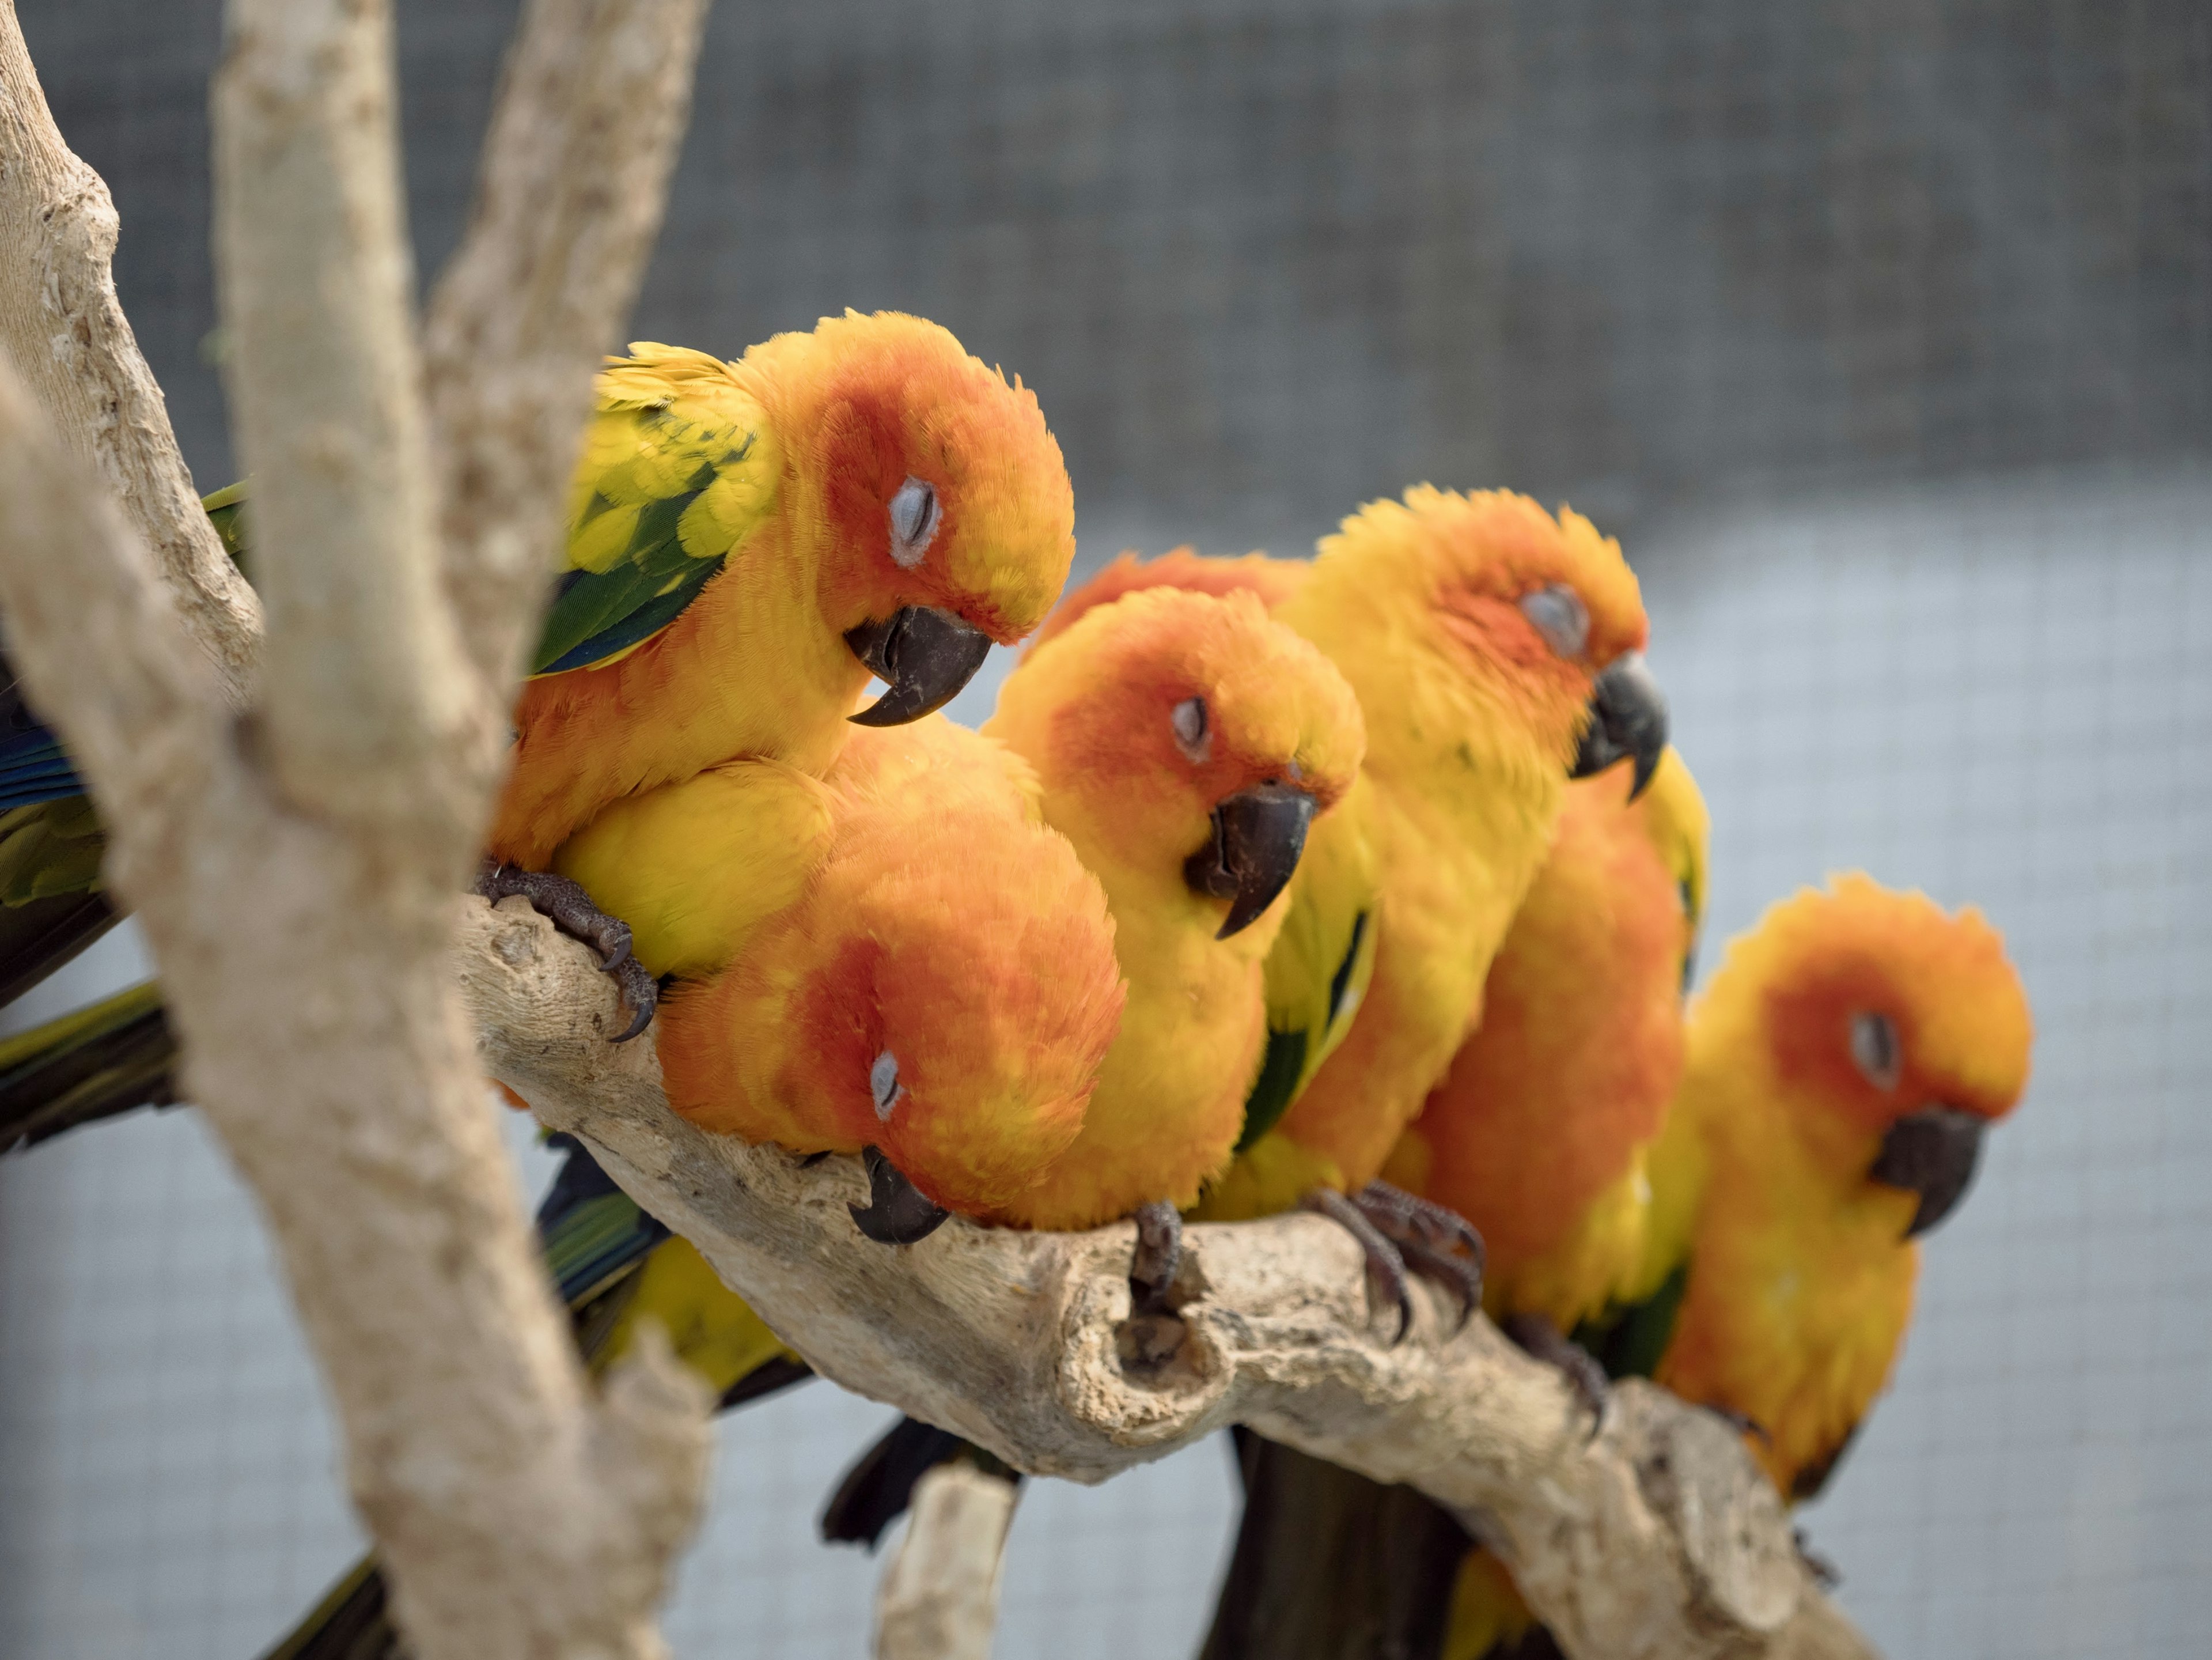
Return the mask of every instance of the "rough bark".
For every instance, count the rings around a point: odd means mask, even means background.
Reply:
[[[10,1],[0,8],[0,341],[65,446],[94,472],[136,532],[155,553],[155,564],[233,707],[243,707],[258,646],[261,613],[254,593],[232,564],[202,509],[173,435],[161,390],[140,353],[115,293],[111,268],[119,221],[104,180],[69,149],[52,119]]]
[[[66,210],[11,224],[0,289],[13,354],[58,326],[78,356],[31,384],[0,364],[0,590],[21,671],[88,778],[110,836],[109,882],[138,909],[185,1049],[184,1078],[259,1198],[343,1425],[352,1491],[392,1569],[398,1616],[423,1660],[659,1655],[653,1614],[702,1495],[706,1436],[699,1385],[653,1344],[597,1398],[580,1372],[518,1207],[448,967],[453,903],[491,804],[483,733],[499,727],[512,685],[478,669],[462,642],[525,628],[532,585],[465,590],[486,611],[458,613],[444,581],[398,187],[388,13],[374,0],[236,0],[216,100],[219,271],[240,454],[256,471],[257,552],[270,610],[258,696],[234,714],[255,614],[222,603],[230,569],[210,567],[195,539],[137,535],[101,484],[166,483],[169,503],[191,497],[166,426],[119,409],[120,389],[160,408],[106,278],[113,215],[91,173],[60,145],[4,9],[0,165],[9,206],[53,198]],[[629,180],[657,187],[605,226],[541,237],[511,267],[586,297],[546,313],[545,327],[613,331],[607,307],[633,292],[659,210],[667,155]],[[533,347],[570,376],[545,373],[548,444],[573,446],[599,337]],[[613,10],[680,26],[659,56],[688,65],[698,7],[533,7],[525,31],[571,31]],[[576,41],[525,41],[518,58],[574,61]],[[495,455],[482,491],[510,488]],[[676,128],[646,123],[664,153]]]
[[[1131,1320],[1127,1269],[1133,1235],[1127,1224],[1080,1235],[1023,1234],[951,1222],[913,1248],[880,1248],[859,1236],[847,1210],[866,1189],[856,1160],[800,1161],[697,1130],[668,1111],[649,1042],[610,1047],[621,1013],[592,958],[519,903],[465,902],[459,963],[485,1068],[530,1100],[544,1122],[584,1136],[617,1182],[688,1237],[815,1368],[843,1385],[961,1433],[1025,1471],[1094,1482],[1237,1422],[1380,1481],[1409,1483],[1449,1509],[1509,1559],[1535,1609],[1582,1660],[1768,1655],[1867,1660],[1872,1652],[1826,1605],[1800,1566],[1779,1500],[1726,1426],[1641,1383],[1620,1387],[1603,1434],[1587,1440],[1587,1420],[1563,1383],[1478,1320],[1452,1336],[1448,1305],[1425,1298],[1411,1338],[1391,1347],[1387,1316],[1370,1305],[1358,1250],[1342,1231],[1312,1216],[1190,1228],[1180,1319],[1157,1325]]]
[[[997,1614],[1004,1550],[1018,1491],[1012,1482],[962,1463],[940,1467],[925,1475],[916,1487],[905,1533],[885,1566],[878,1592],[876,1660],[989,1660]]]

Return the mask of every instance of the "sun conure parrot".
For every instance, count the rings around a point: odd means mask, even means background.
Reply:
[[[2028,1080],[2033,1025],[2023,988],[1996,933],[1973,909],[1948,914],[1929,899],[1850,874],[1778,903],[1736,941],[1689,1011],[1683,1080],[1650,1164],[1654,1198],[1645,1257],[1627,1301],[1580,1332],[1614,1375],[1648,1374],[1684,1398],[1746,1424],[1747,1448],[1793,1503],[1819,1493],[1892,1372],[1910,1319],[1922,1235],[1955,1209],[1971,1179],[1986,1129],[2015,1106]],[[1450,1596],[1446,1660],[1508,1660],[1546,1644],[1495,1557],[1471,1555]]]
[[[1636,582],[1615,544],[1570,510],[1556,517],[1505,491],[1461,495],[1421,486],[1354,514],[1310,563],[1171,556],[1142,567],[1121,561],[1063,603],[1068,617],[1143,586],[1252,587],[1282,621],[1319,646],[1351,682],[1367,720],[1368,756],[1344,807],[1317,830],[1291,887],[1291,912],[1267,966],[1269,1044],[1247,1109],[1242,1157],[1200,1206],[1200,1214],[1230,1220],[1310,1202],[1352,1229],[1407,1321],[1403,1245],[1419,1268],[1473,1242],[1463,1221],[1376,1181],[1386,1157],[1476,1018],[1487,965],[1547,848],[1567,781],[1632,756],[1639,785],[1664,747],[1665,708],[1640,654],[1647,629]]]
[[[1362,720],[1349,687],[1318,650],[1274,621],[1249,592],[1214,596],[1162,587],[1099,606],[1028,654],[1004,686],[986,730],[1036,767],[1046,821],[1065,834],[1105,886],[1129,998],[1079,1136],[1035,1186],[987,1219],[1022,1227],[1079,1231],[1133,1213],[1139,1223],[1134,1299],[1140,1313],[1167,1312],[1179,1250],[1180,1212],[1229,1161],[1266,1036],[1262,964],[1285,915],[1283,894],[1309,833],[1352,783],[1362,751]],[[913,1481],[933,1463],[967,1450],[957,1438],[909,1419],[866,1454],[823,1519],[829,1537],[873,1541],[907,1505]]]
[[[1033,395],[971,357],[944,328],[901,313],[848,314],[756,346],[733,363],[688,350],[641,344],[602,372],[571,495],[564,570],[516,708],[514,764],[494,817],[480,891],[495,898],[518,892],[601,950],[633,1006],[632,1037],[650,1017],[656,988],[634,962],[622,923],[546,873],[561,845],[611,802],[737,758],[778,761],[817,775],[834,761],[851,727],[909,722],[942,706],[973,676],[992,642],[1014,642],[1042,620],[1064,581],[1073,552],[1072,489]],[[872,672],[890,687],[866,711],[853,709]]]
[[[950,1211],[983,1216],[1015,1200],[1077,1135],[1123,995],[1103,891],[1064,838],[1038,821],[1035,777],[999,744],[936,717],[904,730],[861,733],[823,780],[774,762],[738,762],[616,803],[560,854],[559,869],[634,925],[639,959],[651,973],[682,976],[666,1000],[657,1044],[671,1105],[703,1128],[804,1152],[866,1152],[881,1203],[860,1225],[879,1239],[918,1238]]]
[[[1386,1180],[1466,1217],[1486,1243],[1484,1308],[1526,1350],[1561,1366],[1595,1415],[1603,1408],[1604,1373],[1563,1335],[1626,1296],[1643,1267],[1650,1200],[1647,1159],[1682,1071],[1684,988],[1705,890],[1707,815],[1690,772],[1670,747],[1638,797],[1624,769],[1572,783],[1549,851],[1488,971],[1481,1019],[1385,1164]],[[1389,1488],[1254,1435],[1238,1437],[1247,1505],[1217,1608],[1209,1654],[1431,1651],[1443,1633],[1443,1595],[1468,1544],[1456,1520],[1409,1488]]]

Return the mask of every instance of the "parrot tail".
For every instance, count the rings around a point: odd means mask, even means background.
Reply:
[[[0,1006],[11,1001],[69,962],[112,927],[120,917],[100,893],[82,891],[55,894],[13,903],[0,897]],[[5,857],[5,839],[0,836],[0,857]]]
[[[1200,1660],[1327,1660],[1344,1654],[1398,1654],[1432,1660],[1443,1653],[1456,1572],[1472,1541],[1456,1519],[1409,1487],[1387,1487],[1268,1440],[1239,1426],[1232,1431],[1247,1501],[1235,1548]]]
[[[908,1509],[915,1488],[923,1475],[937,1467],[964,1457],[986,1472],[1018,1483],[1020,1473],[957,1435],[910,1418],[902,1418],[851,1466],[820,1517],[820,1533],[825,1542],[860,1542],[873,1550],[890,1525]]]
[[[260,1660],[396,1660],[400,1652],[398,1633],[387,1615],[386,1584],[375,1557],[365,1557],[331,1588],[321,1602],[284,1638],[264,1654]]]
[[[165,1018],[158,982],[149,982],[0,1042],[0,1152],[30,1146],[74,1128],[144,1106],[165,1106],[175,1103],[174,1069],[178,1046]]]

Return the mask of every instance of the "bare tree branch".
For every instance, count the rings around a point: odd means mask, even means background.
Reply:
[[[242,721],[226,708],[193,643],[223,664],[245,661],[211,634],[204,573],[167,547],[156,561],[52,437],[98,455],[99,396],[36,398],[0,366],[0,511],[22,532],[0,546],[0,584],[22,672],[97,794],[111,838],[110,878],[143,919],[185,1043],[186,1080],[261,1201],[345,1428],[351,1487],[392,1572],[397,1611],[422,1660],[647,1659],[664,1651],[653,1627],[672,1556],[695,1517],[703,1485],[704,1404],[698,1383],[653,1344],[594,1399],[518,1209],[448,970],[454,897],[490,793],[480,735],[501,725],[508,678],[487,679],[465,653],[441,578],[392,119],[390,17],[376,0],[237,0],[217,91],[218,247],[241,450],[258,470],[258,529],[271,624],[257,707]],[[9,123],[0,127],[0,169],[15,189],[36,162],[107,214],[106,240],[76,229],[81,214],[0,259],[0,310],[40,315],[36,282],[64,295],[105,295],[112,210],[83,166],[58,148],[7,11]],[[104,358],[69,372],[152,386],[118,313],[90,335]],[[600,267],[636,270],[660,210],[654,198],[597,237]],[[580,427],[596,339],[568,341],[570,385],[547,373],[545,392]],[[191,502],[174,449],[126,430],[133,465],[167,472],[167,486]],[[512,631],[527,611],[527,585],[514,585],[507,615],[470,619]],[[532,19],[544,28],[574,15],[553,5]]]
[[[245,703],[261,628],[259,604],[229,559],[203,512],[178,448],[161,395],[118,304],[110,268],[119,223],[105,182],[67,147],[46,106],[10,0],[0,4],[0,341],[65,445],[89,466],[148,548],[196,643],[210,659],[231,706]]]
[[[1004,1549],[1018,1493],[1012,1483],[957,1462],[928,1472],[916,1486],[905,1535],[886,1564],[878,1586],[875,1660],[989,1660],[998,1609]]]
[[[425,331],[428,394],[442,478],[447,579],[478,673],[503,687],[517,674],[562,520],[593,372],[629,313],[657,232],[690,102],[707,0],[528,0],[487,139],[471,224],[431,300]]]
[[[454,620],[440,592],[432,488],[413,336],[412,277],[396,138],[389,17],[381,8],[231,0],[228,47],[214,89],[215,245],[234,430],[241,460],[255,479],[258,585],[269,613],[262,731],[278,787],[295,807],[359,824],[405,818],[419,833],[392,838],[392,847],[447,890],[459,885],[483,791],[455,775],[453,744],[471,703],[490,698],[466,674]]]
[[[1367,1299],[1359,1250],[1343,1232],[1311,1216],[1187,1229],[1190,1296],[1176,1322],[1132,1321],[1127,1274],[1132,1235],[1127,1224],[1081,1235],[1025,1234],[950,1223],[913,1248],[885,1249],[860,1237],[847,1210],[866,1189],[856,1160],[817,1164],[699,1131],[668,1111],[647,1043],[607,1045],[621,1014],[591,956],[516,901],[495,909],[466,901],[459,961],[484,1067],[529,1098],[546,1124],[582,1135],[631,1195],[685,1234],[812,1365],[843,1385],[953,1430],[1030,1472],[1096,1481],[1237,1422],[1379,1481],[1409,1483],[1449,1507],[1504,1555],[1569,1653],[1589,1660],[1791,1654],[1809,1660],[1869,1660],[1872,1651],[1827,1608],[1798,1561],[1779,1500],[1725,1424],[1641,1383],[1622,1385],[1599,1438],[1558,1377],[1519,1354],[1480,1319],[1454,1337],[1443,1304],[1425,1301],[1411,1339],[1393,1348]]]

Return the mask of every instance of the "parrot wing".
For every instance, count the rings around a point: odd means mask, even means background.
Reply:
[[[1380,879],[1365,825],[1370,787],[1363,775],[1334,814],[1316,826],[1293,882],[1285,925],[1265,963],[1267,1038],[1261,1067],[1249,1096],[1237,1152],[1244,1152],[1273,1128],[1348,1031],[1373,975],[1377,933],[1374,921]]]
[[[637,345],[631,359],[616,361],[599,379],[599,413],[588,431],[572,492],[564,565],[530,670],[537,676],[603,665],[635,648],[675,621],[732,553],[767,517],[781,471],[781,453],[762,406],[711,356],[664,347]]]

